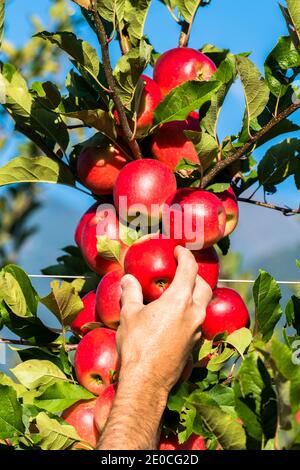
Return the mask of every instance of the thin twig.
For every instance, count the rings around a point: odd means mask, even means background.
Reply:
[[[13,339],[0,338],[0,343],[8,344],[21,345],[36,347],[32,344],[32,342],[25,340],[21,339],[17,340]],[[66,344],[65,346],[65,350],[68,351],[74,350],[76,349],[78,345],[76,344]],[[60,344],[55,343],[52,343],[45,345],[47,348],[59,348],[63,346]]]
[[[196,7],[193,15],[190,22],[188,22],[184,20],[181,22],[181,31],[179,39],[179,47],[187,47],[188,45],[189,40],[191,32],[191,31],[195,17],[198,10],[202,5],[204,1],[200,1],[198,6]]]
[[[201,187],[204,188],[222,171],[230,165],[235,162],[241,158],[246,154],[252,150],[253,145],[257,143],[261,139],[274,127],[293,113],[300,108],[300,102],[292,104],[279,114],[270,120],[269,123],[254,135],[250,137],[246,143],[236,151],[232,155],[216,164],[203,179]]]
[[[135,159],[141,159],[142,157],[141,151],[138,142],[135,140],[127,118],[123,104],[117,92],[116,84],[113,76],[113,72],[110,60],[109,51],[105,29],[97,9],[97,1],[92,0],[92,11],[94,18],[97,37],[101,47],[103,66],[108,85],[111,91],[111,96],[114,102],[116,110],[118,114],[123,131],[123,135],[131,150]]]
[[[238,201],[251,204],[281,212],[283,215],[288,216],[293,215],[300,214],[300,205],[298,209],[290,209],[292,208],[278,206],[270,203],[254,200],[247,198],[238,197]]]
[[[67,129],[71,130],[85,128],[90,128],[92,127],[85,124],[78,124],[76,125],[69,125],[68,124]]]

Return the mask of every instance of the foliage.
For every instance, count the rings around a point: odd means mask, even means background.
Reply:
[[[300,383],[299,352],[295,346],[299,339],[300,298],[294,294],[283,310],[280,288],[269,273],[261,271],[253,287],[252,295],[254,315],[251,326],[229,335],[224,334],[213,341],[203,341],[195,355],[195,364],[191,380],[174,388],[170,396],[164,422],[165,429],[176,431],[182,443],[193,433],[204,435],[209,448],[236,449],[292,449],[300,445],[300,426],[295,417],[299,410]],[[268,192],[272,192],[289,177],[293,176],[296,187],[300,188],[299,139],[289,138],[265,151],[265,155],[257,166],[254,150],[278,136],[299,130],[299,126],[287,117],[299,107],[295,80],[300,70],[300,13],[297,0],[287,0],[287,7],[281,6],[290,34],[281,38],[267,57],[263,77],[246,53],[238,54],[207,44],[200,49],[217,63],[218,69],[209,82],[189,81],[172,90],[156,108],[154,126],[138,142],[143,153],[148,150],[148,137],[163,123],[176,119],[184,119],[197,107],[202,117],[198,131],[187,133],[199,157],[199,166],[182,161],[177,169],[179,183],[183,186],[201,186],[204,177],[208,178],[221,162],[225,163],[222,171],[209,181],[208,189],[219,192],[232,183],[239,194],[258,182]],[[2,42],[5,59],[1,66],[0,83],[4,91],[3,108],[13,120],[17,131],[31,140],[30,147],[22,147],[17,157],[0,168],[0,186],[15,184],[9,191],[10,207],[23,203],[19,217],[8,218],[4,209],[0,246],[2,259],[15,258],[6,252],[6,241],[13,235],[16,247],[30,235],[24,226],[24,220],[38,205],[32,193],[33,183],[44,182],[67,185],[80,190],[76,167],[76,160],[81,147],[74,139],[74,122],[97,131],[96,139],[104,138],[114,142],[118,134],[112,111],[115,105],[107,81],[107,72],[94,47],[71,32],[69,18],[64,1],[58,1],[53,8],[57,32],[47,32],[42,25],[37,24],[35,37],[21,52]],[[89,400],[92,395],[80,386],[74,378],[73,354],[78,342],[69,332],[69,324],[82,307],[80,294],[98,280],[96,276],[86,282],[52,282],[50,294],[42,298],[38,296],[26,274],[11,263],[0,271],[0,325],[18,336],[26,347],[19,350],[21,362],[11,371],[15,379],[0,374],[0,440],[7,444],[7,440],[17,449],[71,449],[80,439],[74,429],[60,418],[60,413],[78,400]],[[116,88],[127,117],[134,121],[141,87],[140,75],[157,57],[148,39],[144,37],[144,26],[151,2],[124,0],[103,2],[98,0],[98,9],[108,34],[107,43],[117,37],[123,53],[113,72]],[[233,83],[240,78],[245,98],[244,118],[238,135],[219,140],[217,125],[222,106]],[[91,275],[77,248],[66,247],[57,264],[44,269],[44,274]],[[198,9],[210,3],[202,1],[163,0],[184,33],[187,24],[191,26]],[[60,53],[70,60],[70,70],[62,82],[56,78]],[[40,319],[41,307],[46,307],[60,325],[60,330],[53,330]],[[93,14],[83,8],[82,13],[91,28],[96,29]],[[225,164],[241,149],[245,149],[235,167]],[[227,238],[218,245],[225,256],[231,241]],[[0,6],[0,43],[2,39],[4,9]],[[0,204],[7,209],[7,195]],[[239,262],[231,258],[231,267]],[[124,152],[131,152],[124,142]],[[32,55],[34,61],[25,61]]]

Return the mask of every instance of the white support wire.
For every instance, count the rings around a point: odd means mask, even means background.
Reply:
[[[52,275],[28,274],[29,278],[46,279],[90,279],[93,277],[89,276],[83,276],[61,275]],[[221,283],[239,283],[252,284],[256,281],[252,279],[219,279],[220,284]],[[298,281],[280,280],[276,280],[277,283],[283,285],[300,285],[300,280]]]

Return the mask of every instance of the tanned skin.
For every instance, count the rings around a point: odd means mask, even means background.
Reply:
[[[193,255],[189,250],[179,246],[175,250],[178,266],[175,277],[171,285],[159,299],[145,306],[140,284],[132,275],[126,275],[122,280],[122,303],[121,320],[117,335],[117,340],[121,361],[119,384],[111,414],[97,448],[101,450],[149,450],[157,448],[161,418],[165,408],[169,392],[179,379],[190,354],[193,348],[200,339],[201,335],[200,327],[204,320],[206,308],[212,296],[212,290],[205,281],[197,275],[198,267]]]

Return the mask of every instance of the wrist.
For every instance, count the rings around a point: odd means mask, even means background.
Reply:
[[[119,379],[118,392],[118,396],[128,396],[133,402],[137,403],[141,406],[147,406],[147,404],[152,402],[156,404],[157,411],[162,413],[166,407],[169,391],[161,379],[149,371],[148,371],[146,367],[141,368],[137,366],[132,366],[129,365],[121,367]]]

